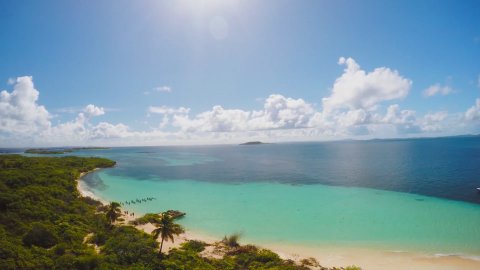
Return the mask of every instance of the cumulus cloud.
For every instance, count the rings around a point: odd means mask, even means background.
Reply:
[[[61,141],[66,143],[73,142],[80,142],[84,140],[87,136],[88,132],[86,124],[88,120],[83,113],[79,113],[74,120],[65,122],[52,127],[49,129],[44,130],[40,133],[40,137],[47,139],[47,141]]]
[[[387,109],[386,115],[383,117],[382,122],[388,124],[395,126],[397,130],[400,134],[417,133],[422,129],[417,123],[416,112],[412,110],[401,110],[399,104],[393,104],[395,105],[390,105]]]
[[[113,139],[126,138],[134,135],[134,133],[129,131],[128,127],[123,124],[113,124],[105,122],[101,122],[95,125],[90,122],[88,117],[83,113],[79,113],[74,120],[65,122],[43,131],[38,134],[39,138],[43,143],[52,144],[58,144],[59,141],[63,145],[77,145],[94,142],[98,140],[105,142],[108,140]]]
[[[71,120],[54,124],[50,122],[51,116],[45,108],[38,104],[39,93],[34,87],[32,77],[22,77],[15,79],[12,92],[4,91],[0,92],[0,144],[11,146],[13,142],[20,146],[29,145],[83,145],[87,144],[106,145],[151,145],[181,143],[220,143],[239,142],[247,140],[266,140],[270,141],[389,137],[430,134],[452,130],[469,130],[465,127],[476,126],[471,122],[480,120],[480,99],[464,113],[450,114],[446,111],[432,112],[419,116],[414,110],[401,108],[399,104],[384,104],[407,96],[412,82],[400,76],[397,72],[384,67],[375,69],[370,72],[363,71],[353,59],[340,58],[339,63],[346,67],[341,76],[335,81],[330,95],[324,99],[321,108],[316,108],[313,104],[302,99],[273,94],[262,100],[263,105],[256,110],[246,110],[235,108],[227,108],[217,105],[208,110],[194,114],[186,107],[152,106],[148,107],[149,123],[156,121],[156,126],[151,126],[142,131],[133,130],[124,123],[96,122],[94,117],[105,114],[105,109],[94,104],[73,108],[71,112],[78,114]]]
[[[88,104],[84,109],[84,111],[87,115],[88,116],[99,116],[105,114],[105,112],[103,107],[98,107],[92,104]]]
[[[443,130],[444,128],[443,122],[449,117],[448,112],[444,111],[437,111],[439,112],[428,113],[422,117],[424,118],[422,119],[421,120],[421,127],[423,131],[432,132],[438,132]]]
[[[477,98],[476,101],[475,105],[469,108],[465,113],[465,119],[469,121],[473,121],[480,120],[480,98]]]
[[[443,96],[451,94],[454,91],[451,87],[447,86],[443,86],[439,84],[435,84],[433,85],[432,85],[423,91],[423,95],[426,97],[431,97],[437,95],[441,95]]]
[[[348,127],[373,123],[373,116],[367,111],[363,109],[358,109],[354,110],[350,110],[345,112],[339,113],[335,119],[338,124],[343,127]]]
[[[267,98],[264,104],[264,110],[260,112],[254,112],[250,125],[255,129],[282,128],[290,129],[293,128],[301,128],[308,127],[308,125],[315,112],[313,106],[302,99],[295,99],[282,96],[283,95],[273,94]]]
[[[336,79],[329,97],[323,98],[323,107],[325,112],[330,112],[336,109],[348,108],[349,109],[373,109],[376,104],[385,101],[403,98],[407,96],[411,87],[412,81],[401,76],[398,71],[385,67],[377,68],[370,72],[363,71],[359,65],[354,59],[341,57],[337,63],[345,66],[344,72],[340,77]]]
[[[51,116],[45,107],[38,104],[39,92],[34,87],[32,77],[28,76],[18,77],[13,84],[13,91],[11,92],[4,90],[0,92],[0,131],[11,133],[27,133],[49,128],[51,124],[50,120]]]
[[[91,132],[90,137],[94,139],[97,138],[124,138],[130,136],[129,127],[121,123],[117,124],[113,124],[106,122],[101,122],[91,128]]]
[[[250,115],[250,113],[242,110],[225,109],[221,106],[216,105],[209,111],[203,112],[191,118],[187,115],[175,115],[173,119],[173,126],[180,128],[182,131],[191,132],[199,131],[210,132],[226,132],[246,130],[246,125]]]
[[[179,115],[182,116],[186,115],[190,112],[190,108],[181,107],[175,108],[176,107],[160,106],[151,106],[148,108],[148,112],[150,113],[163,115],[162,121],[159,125],[160,128],[163,128],[169,125],[171,121],[172,115],[174,115],[178,117]]]
[[[400,110],[400,106],[397,104],[393,104],[395,105],[390,105],[387,110],[387,112],[383,120],[386,123],[394,124],[398,124],[413,123],[416,119],[415,115],[415,111],[409,110]]]
[[[448,115],[448,112],[444,111],[438,111],[440,112],[430,113],[426,114],[424,117],[426,121],[431,122],[438,122],[442,121],[446,119]]]
[[[192,117],[188,115],[175,115],[173,119],[173,125],[184,131],[225,132],[276,129],[286,129],[305,128],[309,126],[309,123],[315,112],[312,105],[301,99],[288,98],[278,94],[272,94],[265,100],[263,110],[255,111],[246,111],[238,109],[226,109],[218,105],[213,107],[211,110],[203,112]]]

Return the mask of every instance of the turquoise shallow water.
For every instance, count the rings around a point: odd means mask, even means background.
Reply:
[[[313,246],[323,246],[328,245],[377,248],[389,250],[416,251],[436,253],[480,255],[480,205],[405,193],[353,187],[340,187],[317,184],[313,185],[294,185],[265,182],[230,184],[189,180],[171,180],[155,178],[141,180],[112,174],[112,168],[89,175],[87,179],[93,192],[101,198],[110,201],[122,201],[145,197],[157,197],[155,201],[125,207],[137,213],[158,212],[170,209],[176,209],[187,212],[187,216],[180,222],[189,229],[220,238],[227,234],[238,232],[242,233],[244,242],[260,244],[265,243]]]

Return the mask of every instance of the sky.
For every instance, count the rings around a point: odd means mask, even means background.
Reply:
[[[271,142],[442,136],[480,133],[480,1],[312,1],[277,0],[253,1],[192,0],[168,1],[50,1],[24,1],[0,0],[0,147],[169,145],[224,144],[256,140]]]

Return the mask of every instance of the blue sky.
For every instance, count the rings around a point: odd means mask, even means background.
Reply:
[[[94,145],[233,143],[253,138],[268,141],[325,140],[344,138],[356,138],[437,136],[480,132],[480,33],[480,2],[474,1],[192,1],[0,1],[0,77],[2,94],[0,104],[0,146]]]

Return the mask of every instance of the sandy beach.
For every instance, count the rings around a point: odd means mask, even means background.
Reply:
[[[82,178],[86,175],[95,171],[99,170],[101,168],[95,168],[94,170],[86,172],[82,172],[77,180],[76,179],[77,185],[77,189],[83,198],[84,197],[89,197],[99,201],[103,203],[103,204],[107,204],[109,203],[105,201],[100,198],[97,197],[94,193],[89,190],[86,184],[83,180]]]
[[[426,254],[407,252],[402,252],[379,250],[364,248],[350,248],[329,246],[321,247],[311,247],[290,245],[274,244],[269,244],[257,245],[266,248],[278,253],[283,259],[290,259],[298,262],[302,259],[312,257],[318,260],[322,266],[331,267],[343,267],[351,265],[356,265],[368,270],[383,270],[387,269],[398,270],[452,270],[456,269],[471,270],[475,270],[480,269],[480,258],[459,256],[454,255]],[[167,251],[173,248],[179,247],[184,242],[190,240],[199,240],[208,243],[212,243],[222,240],[217,238],[196,232],[185,227],[186,231],[183,235],[176,236],[174,242],[164,242],[164,250]],[[82,173],[77,182],[77,187],[82,196],[86,196],[94,198],[104,203],[108,203],[95,196],[88,188],[81,178],[88,173]],[[149,233],[154,229],[154,225],[149,224],[135,226],[139,229]],[[127,224],[139,216],[122,215],[123,221],[119,223]],[[218,257],[218,254],[213,253],[213,248],[207,248],[203,255],[209,257]],[[240,239],[240,244],[251,244],[244,242]]]
[[[276,252],[284,258],[297,260],[307,257],[313,257],[319,261],[321,265],[330,267],[337,266],[357,265],[362,267],[362,269],[375,270],[382,270],[386,269],[395,270],[433,270],[476,269],[480,269],[480,261],[472,258],[466,258],[458,256],[450,256],[430,255],[418,253],[386,251],[363,248],[348,248],[326,247],[280,246],[282,245],[265,245],[263,246]]]

